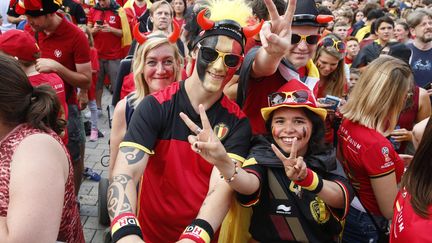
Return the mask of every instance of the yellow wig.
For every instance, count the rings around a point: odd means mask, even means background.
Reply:
[[[208,5],[208,9],[210,13],[209,19],[213,21],[229,20],[233,20],[239,24],[243,27],[247,25],[247,21],[250,16],[252,16],[252,10],[248,4],[242,0],[209,0]]]

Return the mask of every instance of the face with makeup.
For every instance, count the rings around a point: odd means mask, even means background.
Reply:
[[[194,57],[196,60],[196,64],[192,75],[197,75],[201,82],[204,89],[208,92],[214,92],[221,91],[227,82],[230,81],[233,76],[242,63],[234,67],[227,66],[222,54],[232,54],[241,55],[242,48],[240,43],[229,37],[220,35],[218,36],[211,36],[204,39],[198,44],[202,47],[200,48],[195,48]],[[219,52],[219,55],[215,61],[208,61],[203,55],[202,48],[210,48]]]
[[[143,72],[144,74],[144,78],[149,86],[150,92],[154,92],[164,88],[169,85],[176,80],[176,65],[179,65],[175,58],[175,52],[173,48],[170,44],[164,44],[149,51],[145,58],[144,64],[144,68]]]
[[[297,138],[296,146],[298,156],[303,156],[307,153],[308,144],[312,134],[312,130],[313,126],[312,123],[301,108],[292,108],[285,107],[277,109],[273,113],[271,124],[272,134],[273,138],[276,143],[284,152],[289,153],[291,152],[293,138]]]

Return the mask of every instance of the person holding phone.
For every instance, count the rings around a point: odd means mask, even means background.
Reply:
[[[252,238],[249,242],[337,242],[338,235],[341,231],[341,221],[345,218],[349,204],[353,196],[353,190],[346,179],[330,172],[335,166],[334,154],[323,146],[324,122],[327,113],[325,109],[319,108],[311,91],[303,86],[300,81],[292,80],[273,93],[268,96],[268,105],[260,110],[267,127],[267,134],[255,137],[252,141],[252,146],[247,160],[241,166],[232,162],[223,146],[212,131],[206,113],[201,111],[201,122],[205,131],[210,134],[208,140],[200,139],[199,135],[195,136],[189,136],[189,141],[193,150],[198,153],[217,168],[230,187],[237,192],[237,199],[242,205],[254,208],[249,228]],[[185,115],[181,114],[182,118],[191,130],[198,126]],[[219,159],[213,159],[216,154]]]

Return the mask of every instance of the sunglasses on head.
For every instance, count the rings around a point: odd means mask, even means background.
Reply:
[[[303,39],[307,44],[312,45],[317,44],[320,38],[320,35],[304,35],[292,34],[291,37],[291,43],[292,45],[300,43]]]
[[[340,40],[336,40],[332,38],[324,38],[320,45],[326,47],[332,47],[336,49],[337,51],[342,53],[345,52],[345,47],[346,47],[344,42]]]
[[[277,92],[273,93],[268,96],[268,104],[270,107],[278,105],[285,103],[300,103],[298,104],[304,103],[308,103],[309,95],[307,91],[303,90],[296,90],[298,91],[290,92]]]
[[[204,60],[205,62],[210,63],[214,62],[220,57],[222,57],[225,65],[232,68],[237,67],[241,62],[243,58],[242,56],[237,54],[231,53],[227,53],[221,52],[211,48],[203,46],[199,43],[197,45],[201,52],[201,56]]]

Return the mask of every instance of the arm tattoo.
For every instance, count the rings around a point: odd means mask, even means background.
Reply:
[[[117,215],[122,214],[120,213],[130,212],[134,213],[131,206],[129,199],[126,194],[126,188],[128,183],[132,181],[132,177],[124,174],[120,174],[113,177],[112,181],[108,189],[108,205],[107,205],[109,216],[113,219]]]
[[[134,164],[138,162],[144,158],[145,152],[136,148],[132,147],[121,147],[120,150],[122,152],[125,154],[124,156],[128,163],[130,165]]]

